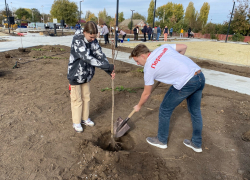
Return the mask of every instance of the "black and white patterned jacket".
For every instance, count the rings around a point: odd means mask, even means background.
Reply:
[[[109,64],[109,63],[106,57],[96,39],[92,42],[88,42],[84,35],[82,34],[80,30],[77,30],[73,38],[69,60],[68,69],[68,73],[67,77],[71,85],[77,85],[82,84],[88,82],[93,78],[95,71],[95,67],[97,67],[105,71],[106,71],[110,76],[114,68],[113,64]]]

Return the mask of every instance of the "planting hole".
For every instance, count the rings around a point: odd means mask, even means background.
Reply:
[[[116,145],[120,146],[119,147],[119,150],[130,150],[134,148],[134,144],[135,144],[132,138],[129,134],[125,134],[125,135],[117,139],[116,140]],[[114,150],[114,147],[111,147],[111,133],[109,132],[101,135],[98,139],[97,145],[102,149],[106,151],[114,151],[118,151],[116,150],[118,149]]]

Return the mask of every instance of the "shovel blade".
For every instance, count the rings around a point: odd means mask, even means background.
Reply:
[[[128,124],[125,124],[117,133],[116,131],[115,137],[118,138],[123,136],[130,128]]]
[[[126,120],[124,120],[120,117],[119,117],[114,125],[114,129],[115,137],[118,138],[124,135],[130,128],[127,123],[125,124],[121,127],[119,126]],[[120,129],[118,129],[116,128],[120,127]]]

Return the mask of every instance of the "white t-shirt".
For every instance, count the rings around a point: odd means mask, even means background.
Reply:
[[[154,50],[148,57],[144,67],[144,77],[145,85],[152,85],[154,84],[154,80],[160,81],[160,82],[173,85],[177,90],[179,90],[194,76],[195,72],[196,72],[201,69],[198,65],[194,63],[191,59],[183,55],[176,51],[176,44],[165,44]]]

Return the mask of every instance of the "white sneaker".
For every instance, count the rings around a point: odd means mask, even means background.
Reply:
[[[92,126],[90,127],[94,126],[94,122],[90,120],[92,119],[88,118],[87,120],[82,120],[81,123],[87,126]]]
[[[73,124],[73,127],[77,133],[79,133],[83,132],[83,128],[82,128],[81,124]]]

